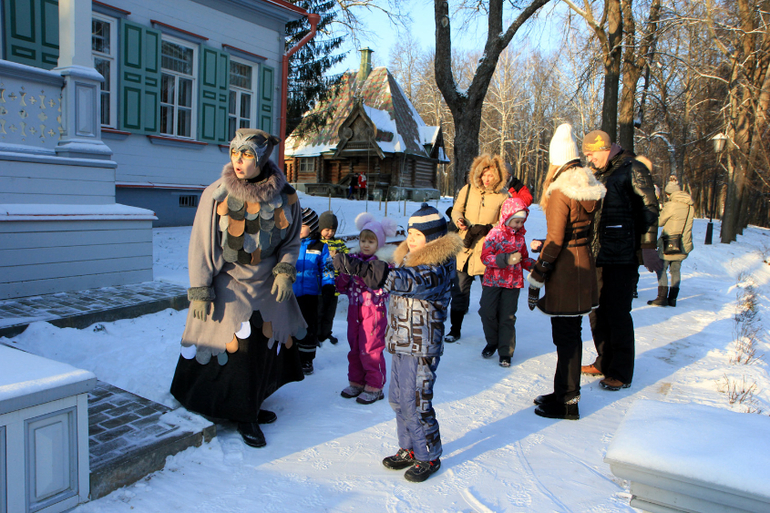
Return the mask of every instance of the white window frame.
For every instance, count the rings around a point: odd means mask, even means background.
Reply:
[[[252,89],[250,90],[235,86],[230,82],[228,95],[232,93],[236,93],[236,111],[235,115],[229,112],[230,103],[228,98],[228,140],[231,140],[234,134],[230,134],[230,121],[234,116],[236,119],[236,130],[241,127],[239,122],[243,119],[240,115],[240,102],[242,94],[247,93],[251,95],[251,103],[249,115],[249,128],[258,128],[257,123],[257,117],[259,97],[259,73],[260,65],[252,61],[235,58],[231,54],[230,61],[251,67],[252,73]]]
[[[187,41],[164,34],[162,34],[162,41],[172,43],[186,48],[192,50],[192,75],[188,75],[168,69],[162,67],[162,46],[161,49],[161,87],[162,89],[163,76],[167,75],[175,78],[175,91],[178,91],[178,82],[180,77],[191,79],[191,118],[190,135],[178,135],[178,122],[179,106],[177,102],[178,98],[178,93],[174,96],[173,103],[160,102],[161,112],[164,106],[172,106],[174,114],[173,127],[173,133],[169,133],[163,132],[164,127],[162,122],[160,128],[160,135],[185,139],[195,140],[197,136],[198,85],[198,68],[199,50],[198,46]]]
[[[110,28],[110,36],[109,40],[110,48],[110,53],[99,52],[92,50],[92,61],[95,67],[97,58],[110,62],[109,82],[110,80],[109,103],[110,109],[109,118],[106,123],[101,123],[102,126],[113,128],[117,128],[118,90],[118,72],[117,68],[118,42],[118,19],[93,12],[92,19],[109,24]],[[103,117],[101,113],[101,97],[103,94],[103,82],[100,86],[100,123]]]

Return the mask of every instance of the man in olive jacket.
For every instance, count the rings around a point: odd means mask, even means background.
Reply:
[[[591,375],[605,375],[600,384],[605,389],[614,391],[630,387],[633,378],[635,347],[633,320],[631,314],[633,295],[639,276],[638,267],[640,250],[646,268],[653,273],[663,266],[656,252],[658,204],[651,175],[646,166],[636,160],[633,154],[624,151],[619,145],[612,143],[605,132],[597,130],[587,134],[583,141],[583,151],[597,178],[608,189],[599,214],[594,218],[594,237],[592,248],[596,263],[600,294],[599,306],[590,317],[592,332],[598,356],[593,364],[582,367],[582,372]]]

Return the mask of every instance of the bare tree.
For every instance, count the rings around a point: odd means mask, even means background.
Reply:
[[[448,0],[434,0],[436,53],[435,64],[436,82],[452,114],[455,127],[454,150],[454,163],[455,189],[461,186],[473,160],[478,155],[480,129],[483,103],[501,52],[506,48],[520,27],[544,5],[550,0],[534,0],[520,12],[517,18],[504,31],[503,22],[503,0],[490,0],[487,9],[487,37],[483,54],[476,68],[470,85],[467,90],[460,90],[452,68],[452,46]]]

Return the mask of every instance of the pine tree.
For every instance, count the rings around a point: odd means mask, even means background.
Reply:
[[[343,37],[332,37],[330,29],[337,15],[335,8],[336,4],[335,0],[290,0],[294,4],[310,13],[315,13],[321,16],[315,37],[291,56],[289,62],[287,108],[287,134],[291,133],[303,120],[302,127],[303,131],[323,125],[326,121],[322,115],[316,115],[314,119],[301,119],[317,102],[323,101],[339,81],[343,74],[326,75],[327,71],[345,58],[345,52],[335,53],[343,43]],[[286,47],[288,51],[310,32],[310,25],[306,17],[286,24]]]

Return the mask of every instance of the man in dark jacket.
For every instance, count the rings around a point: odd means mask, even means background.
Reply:
[[[598,355],[593,364],[582,367],[582,372],[591,375],[605,375],[600,384],[605,389],[614,391],[630,387],[633,376],[635,352],[634,328],[631,313],[633,294],[639,278],[638,266],[640,250],[646,268],[652,272],[658,269],[662,264],[656,252],[658,207],[651,175],[647,167],[637,161],[631,153],[612,143],[605,132],[597,130],[587,134],[583,141],[583,152],[596,177],[604,184],[607,190],[600,212],[594,219],[594,237],[592,248],[596,263],[600,292],[599,306],[590,317],[593,336]]]

